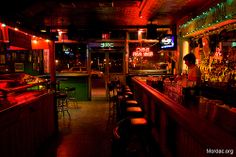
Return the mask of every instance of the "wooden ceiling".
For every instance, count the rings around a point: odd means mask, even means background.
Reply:
[[[33,0],[22,0],[17,2],[7,1],[4,2],[8,8],[2,5],[1,6],[0,16],[2,21],[6,20],[14,22],[19,25],[35,30],[42,26],[47,26],[51,28],[64,28],[72,25],[80,30],[97,29],[113,29],[130,28],[140,26],[144,26],[151,23],[161,25],[172,25],[176,24],[176,21],[188,16],[195,16],[200,12],[205,10],[212,6],[214,6],[222,0],[149,0]],[[143,18],[140,18],[141,14]]]

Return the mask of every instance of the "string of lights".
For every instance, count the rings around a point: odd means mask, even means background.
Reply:
[[[204,32],[204,33],[210,28],[215,31],[215,30],[214,26],[219,25],[232,23],[236,23],[236,19],[234,19],[234,17],[236,14],[236,1],[234,0],[229,1],[222,3],[218,3],[215,7],[209,8],[209,10],[204,12],[196,17],[179,26],[180,31],[182,32],[181,34],[183,37],[190,36],[193,34],[196,34],[200,32]],[[223,22],[228,21],[228,23],[226,23]]]

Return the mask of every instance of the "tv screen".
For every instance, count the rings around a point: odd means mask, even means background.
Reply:
[[[177,42],[176,35],[164,35],[164,36],[160,38],[160,48],[163,49],[176,49]]]

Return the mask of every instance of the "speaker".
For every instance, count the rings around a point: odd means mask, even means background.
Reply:
[[[68,26],[67,29],[67,35],[69,40],[76,40],[78,37],[78,31],[75,25],[72,24]]]
[[[190,46],[191,48],[195,48],[198,47],[198,44],[195,39],[191,38],[190,41]]]
[[[157,37],[157,25],[152,24],[148,24],[150,25],[147,25],[147,39],[157,39],[158,35]]]
[[[58,36],[57,38],[58,33],[56,32],[51,32],[49,36],[50,36],[50,40],[57,41],[58,41]]]
[[[214,54],[215,50],[216,52],[216,47],[217,47],[219,43],[219,39],[217,38],[219,38],[217,34],[211,34],[213,35],[209,35],[209,43],[210,53],[213,54]]]
[[[198,40],[198,44],[201,49],[203,47],[202,38],[199,38]]]

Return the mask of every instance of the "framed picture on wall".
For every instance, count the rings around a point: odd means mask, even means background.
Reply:
[[[15,72],[24,72],[24,63],[16,63],[14,64],[15,70]]]
[[[5,54],[1,54],[0,57],[0,64],[5,64],[6,62],[5,58]]]

